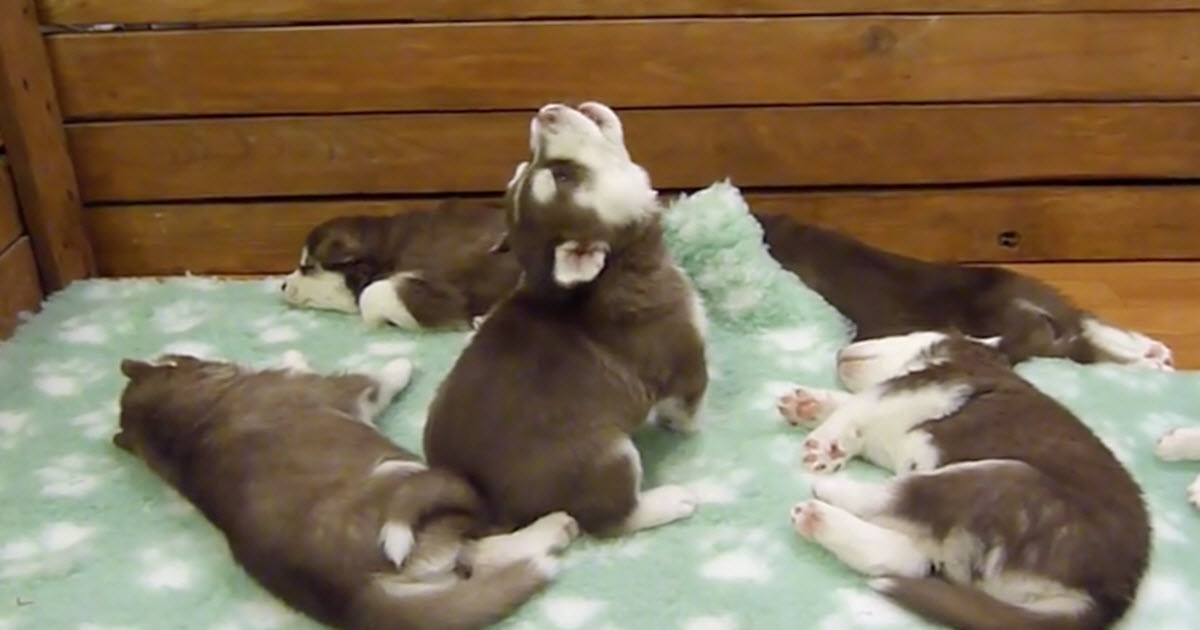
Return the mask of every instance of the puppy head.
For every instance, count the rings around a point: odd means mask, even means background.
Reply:
[[[150,362],[131,359],[122,360],[120,370],[129,380],[121,396],[119,429],[113,438],[113,443],[122,449],[140,456],[161,473],[169,476],[170,471],[165,461],[182,434],[186,434],[196,419],[201,417],[211,400],[213,392],[211,385],[228,380],[239,373],[238,368],[232,364],[203,360],[185,355],[164,355]]]
[[[546,105],[532,118],[530,130],[531,159],[519,165],[508,184],[506,193],[508,238],[499,248],[511,248],[526,272],[526,282],[567,289],[593,281],[603,270],[608,257],[634,229],[659,213],[657,195],[645,170],[632,161],[625,146],[621,121],[611,109],[599,103],[586,103],[574,108],[559,104]]]
[[[358,309],[357,296],[374,278],[379,267],[367,244],[364,221],[357,217],[340,217],[322,223],[309,232],[296,269],[286,277],[281,287],[285,301],[296,306],[356,313]]]
[[[933,331],[920,331],[907,334],[859,341],[845,347],[837,354],[837,373],[842,385],[849,391],[856,392],[900,376],[951,362],[961,363],[1010,365],[1006,356],[997,349],[1001,341],[999,337],[983,339],[968,337],[958,334]]]

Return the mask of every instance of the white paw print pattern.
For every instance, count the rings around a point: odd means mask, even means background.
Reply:
[[[43,394],[54,397],[64,397],[78,395],[88,386],[100,380],[108,372],[92,362],[81,359],[69,359],[60,361],[48,361],[35,366],[33,372],[35,387]]]
[[[76,498],[88,495],[101,487],[116,470],[111,461],[106,458],[80,453],[72,453],[52,459],[49,464],[33,471],[42,484],[41,491],[42,496],[65,498]]]
[[[723,615],[719,616],[704,616],[692,618],[685,621],[682,626],[682,630],[739,630],[739,625],[736,619],[731,615]]]
[[[588,628],[592,627],[591,623],[604,609],[609,604],[601,600],[572,596],[559,595],[543,598],[540,603],[543,615],[554,627],[569,630]]]
[[[30,414],[25,412],[0,411],[0,449],[11,450],[17,447],[30,437],[35,436],[38,432],[35,425],[30,422]]]
[[[93,538],[96,532],[95,528],[65,521],[47,524],[37,537],[17,539],[0,545],[0,578],[7,579],[60,575],[68,573],[88,550],[84,543]]]
[[[704,578],[717,581],[750,582],[764,584],[771,581],[773,574],[769,559],[775,557],[786,557],[787,550],[775,539],[769,531],[761,528],[742,528],[724,525],[702,535],[696,541],[696,546],[710,558],[699,567],[699,574]]]
[[[295,341],[301,338],[303,332],[316,328],[319,324],[314,315],[314,311],[289,310],[281,313],[263,317],[256,320],[252,323],[257,332],[257,337],[262,343],[271,344],[279,344]]]
[[[68,420],[69,425],[78,429],[80,434],[90,440],[100,440],[109,438],[115,433],[118,426],[118,416],[119,412],[114,408],[83,413]]]
[[[63,321],[59,328],[58,339],[72,344],[95,345],[102,345],[108,342],[109,334],[101,324],[91,321],[91,317],[83,316],[78,316]]]
[[[196,300],[187,300],[173,303],[155,308],[152,315],[152,321],[157,329],[164,333],[171,334],[179,334],[193,329],[205,322],[211,315],[212,307],[204,302]]]
[[[151,590],[182,590],[191,586],[195,578],[195,572],[191,564],[179,559],[175,554],[169,554],[156,547],[150,547],[138,552],[138,559],[143,571],[138,580],[141,585]]]

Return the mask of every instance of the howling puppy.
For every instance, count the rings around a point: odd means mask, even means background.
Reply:
[[[696,505],[692,493],[677,485],[641,491],[642,465],[630,434],[644,424],[651,411],[672,430],[692,431],[707,385],[703,313],[695,293],[664,247],[657,196],[645,171],[632,161],[624,145],[621,122],[607,106],[587,102],[576,109],[556,104],[544,106],[531,121],[531,160],[519,166],[508,187],[508,245],[524,272],[517,290],[490,313],[451,370],[430,407],[423,443],[430,463],[459,472],[479,487],[504,525],[518,526],[560,509],[569,513],[591,534],[615,534],[657,526],[692,515]]]
[[[804,466],[813,471],[835,471],[849,458],[859,454],[899,475],[887,483],[869,483],[838,476],[819,477],[811,484],[814,498],[794,506],[791,519],[800,535],[824,547],[855,570],[877,578],[871,585],[910,609],[943,624],[962,629],[1102,629],[1120,620],[1132,602],[1147,566],[1151,530],[1140,488],[1104,444],[1073,414],[1014,373],[1005,356],[992,347],[957,336],[923,332],[850,344],[839,356],[839,373],[855,394],[817,390],[794,394],[780,408],[792,423],[820,423],[805,442]]]
[[[1035,356],[1068,358],[1081,363],[1109,362],[1172,370],[1172,353],[1167,346],[1140,333],[1119,329],[1080,309],[1047,284],[1002,268],[922,261],[877,249],[837,232],[801,223],[783,215],[754,215],[764,228],[764,239],[772,256],[855,324],[857,340],[898,335],[923,330],[945,330],[978,337],[1001,337],[1000,349],[1015,363]]]
[[[286,369],[256,371],[229,364],[170,354],[152,363],[124,360],[120,369],[130,380],[121,398],[120,429],[113,442],[134,454],[193,503],[225,536],[235,559],[260,584],[289,605],[328,625],[355,630],[394,628],[439,630],[479,628],[497,621],[551,581],[558,563],[551,553],[563,549],[578,532],[575,522],[564,513],[550,514],[521,531],[479,538],[489,523],[484,502],[467,482],[450,472],[428,468],[380,434],[370,422],[408,382],[412,366],[405,358],[392,362],[376,376],[357,374],[326,376],[311,373],[298,353],[289,353]]]
[[[373,327],[388,323],[404,329],[464,329],[514,288],[520,271],[513,257],[493,251],[504,233],[504,206],[494,201],[450,200],[431,210],[407,212],[391,216],[357,216],[333,218],[315,227],[308,234],[297,269],[284,280],[282,287],[284,300],[296,306],[359,313],[366,324]]]

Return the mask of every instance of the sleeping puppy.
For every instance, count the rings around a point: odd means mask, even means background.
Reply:
[[[642,491],[642,461],[629,435],[643,425],[652,410],[669,428],[692,431],[707,385],[703,316],[698,299],[682,271],[673,264],[664,244],[657,196],[645,171],[628,157],[618,116],[599,103],[586,103],[576,109],[556,104],[544,106],[531,121],[531,160],[521,165],[508,187],[507,244],[524,272],[518,288],[489,314],[442,383],[430,407],[423,441],[430,464],[457,471],[481,489],[503,526],[520,526],[548,513],[565,510],[590,534],[613,535],[662,525],[692,515],[696,500],[686,488],[670,485]]]
[[[947,330],[977,337],[1001,337],[1001,350],[1015,363],[1035,356],[1068,358],[1081,363],[1109,362],[1172,370],[1172,352],[1165,345],[1142,334],[1117,328],[1080,309],[1047,284],[1002,268],[927,262],[886,252],[835,232],[799,222],[783,215],[755,215],[764,228],[764,239],[773,257],[857,325],[856,341],[924,330]]]
[[[310,373],[299,354],[289,354],[286,369],[259,370],[168,354],[152,363],[125,359],[120,369],[130,379],[121,397],[120,429],[114,444],[136,455],[191,502],[224,534],[235,560],[266,589],[291,606],[325,624],[348,629],[410,628],[435,630],[480,628],[501,618],[550,582],[558,563],[551,553],[563,549],[579,530],[566,513],[551,514],[520,531],[477,538],[490,530],[483,501],[466,481],[445,470],[428,468],[380,434],[370,422],[408,382],[412,366],[404,358],[390,363],[376,376],[357,374],[326,376]]]
[[[1159,458],[1165,461],[1200,461],[1200,427],[1186,427],[1173,429],[1161,437],[1156,445],[1156,453]],[[1200,476],[1194,481],[1188,488],[1188,497],[1191,504],[1200,509]]]
[[[991,347],[962,337],[933,332],[920,332],[851,344],[839,359],[839,372],[858,394],[814,395],[821,403],[806,410],[794,410],[807,423],[818,424],[805,443],[804,467],[817,472],[837,470],[847,459],[859,454],[898,475],[884,484],[858,481],[842,476],[819,476],[812,484],[813,498],[792,508],[792,522],[801,536],[824,547],[855,570],[878,578],[871,585],[906,607],[941,624],[960,629],[1098,629],[1110,627],[1124,615],[1134,599],[1148,561],[1151,529],[1140,487],[1104,444],[1073,414],[1012,371],[1007,356]]]
[[[358,216],[334,218],[319,225],[309,232],[297,268],[282,283],[283,299],[296,306],[359,313],[369,327],[388,323],[406,329],[465,329],[514,287],[520,270],[511,256],[493,252],[504,231],[503,207],[495,201],[453,200],[427,211],[413,211],[391,216]]]

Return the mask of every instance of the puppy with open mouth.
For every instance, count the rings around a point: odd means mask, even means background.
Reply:
[[[519,166],[507,189],[507,246],[523,270],[517,289],[488,315],[441,385],[430,408],[423,440],[429,463],[461,473],[483,491],[501,524],[524,524],[557,510],[570,513],[589,534],[612,535],[658,526],[692,515],[696,498],[682,486],[667,485],[643,491],[641,457],[629,435],[644,424],[652,411],[669,429],[692,432],[708,383],[703,314],[697,295],[664,246],[658,200],[647,173],[629,158],[619,117],[603,104],[587,103],[574,108],[556,104],[544,106],[531,121],[531,160]]]

